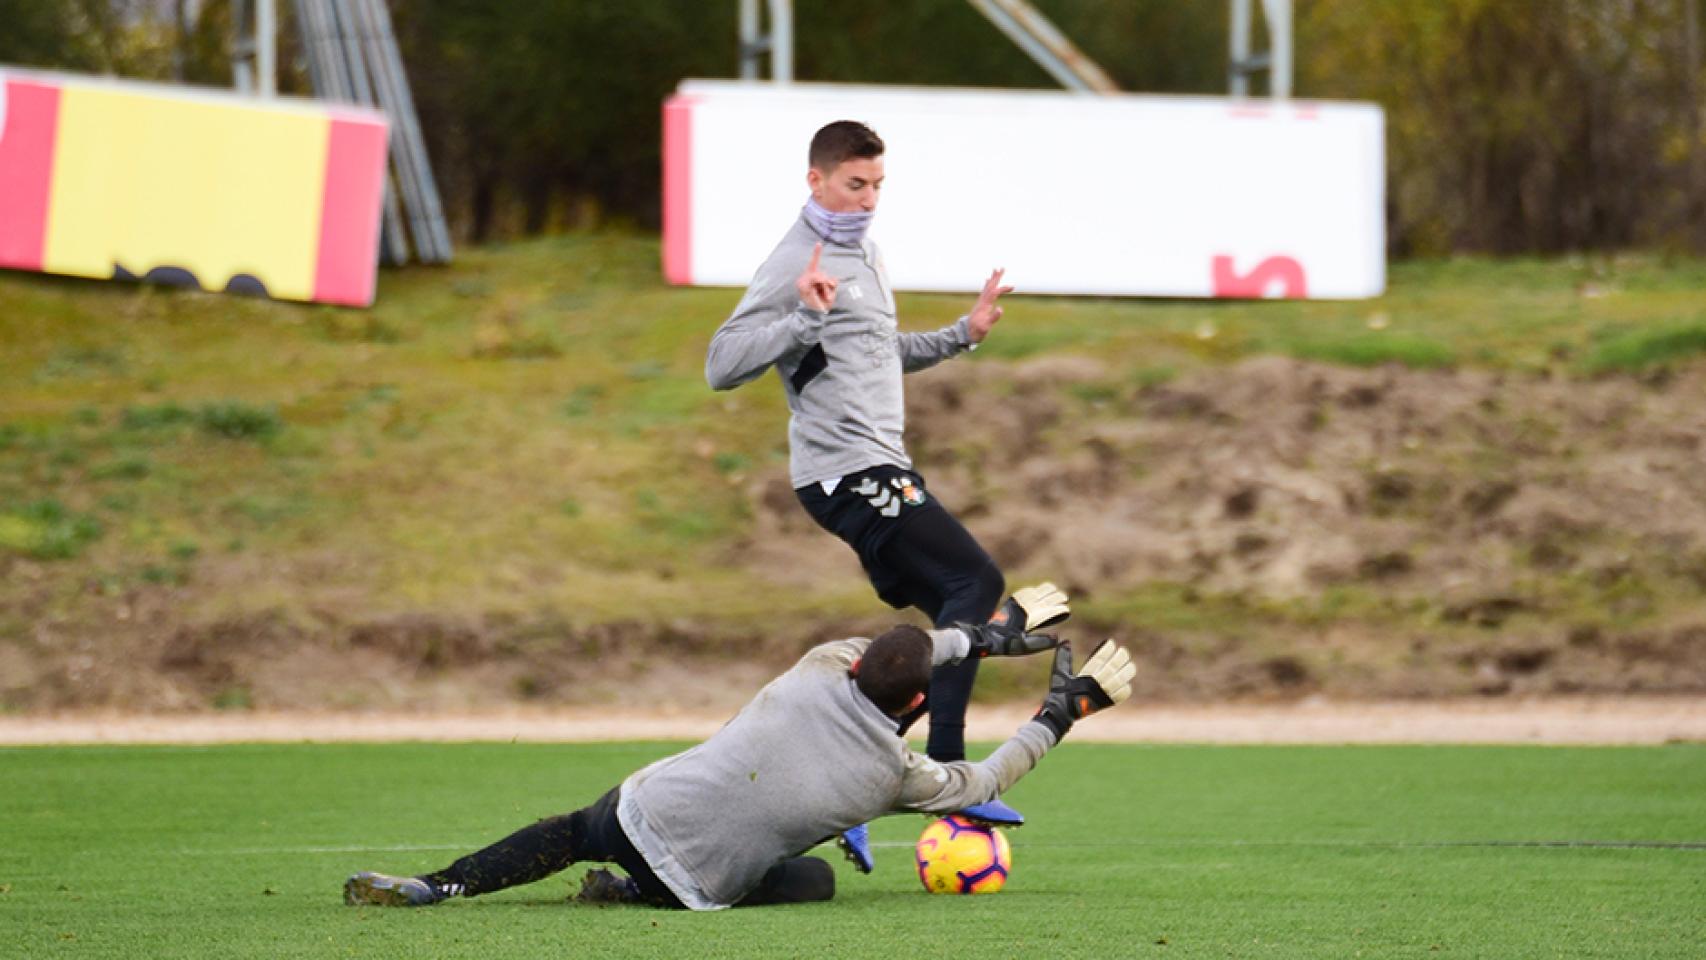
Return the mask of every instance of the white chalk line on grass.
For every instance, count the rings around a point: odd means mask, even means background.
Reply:
[[[260,847],[221,849],[182,849],[175,852],[180,856],[260,856],[347,853],[375,853],[453,851],[469,851],[479,849],[479,844],[404,844],[400,845],[349,845]]]
[[[1104,848],[1123,847],[1232,849],[1239,848],[1304,848],[1413,849],[1517,848],[1706,851],[1706,841],[1496,840],[1432,841],[1277,841],[1128,840],[1108,842],[1019,842],[1027,848]],[[481,848],[478,844],[403,844],[399,845],[345,845],[258,847],[227,849],[187,849],[176,851],[179,856],[275,856],[362,853],[387,853],[471,851]],[[914,844],[902,841],[874,841],[870,846],[888,849],[910,849]]]
[[[1455,841],[1259,841],[1239,840],[1217,841],[1187,840],[1134,840],[1094,842],[1047,841],[1031,843],[1020,840],[1017,845],[1039,848],[1101,848],[1124,847],[1179,848],[1336,848],[1403,849],[1504,848],[1648,849],[1706,851],[1706,841],[1604,841],[1582,840],[1477,840]],[[873,842],[874,847],[910,848],[913,844],[902,842]]]

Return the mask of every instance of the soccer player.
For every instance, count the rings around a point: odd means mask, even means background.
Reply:
[[[938,627],[989,620],[1002,598],[1006,582],[993,560],[961,523],[928,490],[905,450],[902,377],[977,348],[1003,314],[997,300],[1014,288],[1001,285],[1003,270],[992,272],[970,312],[948,327],[928,333],[899,333],[894,298],[878,248],[866,235],[884,179],[884,143],[863,123],[839,120],[818,130],[809,147],[807,179],[810,196],[796,221],[757,272],[739,305],[711,338],[706,365],[707,382],[716,390],[732,389],[776,368],[790,409],[791,483],[801,504],[816,522],[854,548],[879,597],[897,609],[915,605]],[[940,666],[932,676],[925,706],[905,720],[907,726],[927,708],[930,718],[927,755],[943,763],[965,758],[964,717],[978,667],[975,658]],[[994,797],[991,802],[965,813],[990,822],[1017,826],[1024,818]],[[864,872],[873,866],[864,833],[856,827],[843,844]]]
[[[411,878],[362,871],[347,879],[344,900],[352,905],[423,906],[536,881],[580,861],[616,862],[628,876],[589,870],[580,898],[712,911],[732,906],[827,900],[834,895],[834,876],[828,862],[801,854],[851,826],[894,812],[949,813],[992,798],[1018,780],[1083,717],[1127,699],[1135,669],[1125,648],[1106,640],[1075,675],[1070,645],[1025,629],[1032,620],[1022,611],[1002,625],[963,626],[929,632],[899,625],[873,640],[857,638],[821,644],[758,693],[735,718],[702,744],[638,770],[588,808],[539,821],[438,871]],[[1048,691],[1038,714],[981,763],[938,763],[912,751],[899,733],[899,720],[922,701],[933,668],[990,655],[1024,655],[1057,646]]]

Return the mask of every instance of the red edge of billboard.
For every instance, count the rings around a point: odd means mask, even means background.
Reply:
[[[387,126],[370,121],[354,122],[334,117],[330,121],[325,179],[315,277],[314,300],[351,306],[369,306],[374,300],[377,265],[376,255],[386,166]]]
[[[665,101],[663,108],[663,270],[667,282],[678,286],[692,283],[691,185],[692,177],[692,112],[699,98],[677,94]]]
[[[0,267],[39,271],[43,264],[60,96],[58,87],[0,76],[3,122],[0,132]]]

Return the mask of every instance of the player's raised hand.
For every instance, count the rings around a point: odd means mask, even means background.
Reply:
[[[995,324],[1002,317],[1003,309],[996,304],[999,298],[1013,291],[1015,287],[1002,285],[1001,280],[1004,274],[1004,267],[994,270],[984,285],[977,301],[968,317],[968,332],[972,343],[981,343]]]
[[[1059,739],[1063,738],[1074,722],[1123,701],[1129,697],[1136,668],[1127,650],[1110,639],[1101,644],[1077,673],[1072,673],[1071,644],[1063,643],[1057,648],[1049,692],[1034,719],[1050,727]]]
[[[808,308],[819,311],[828,311],[835,300],[838,281],[820,270],[820,261],[824,243],[818,242],[815,247],[811,258],[805,270],[796,281],[796,286],[801,302]]]

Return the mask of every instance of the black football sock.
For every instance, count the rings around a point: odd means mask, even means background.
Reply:
[[[575,861],[576,835],[579,831],[578,812],[571,814],[551,817],[524,828],[485,848],[461,858],[442,870],[421,877],[447,896],[474,896],[540,880],[564,869]]]

